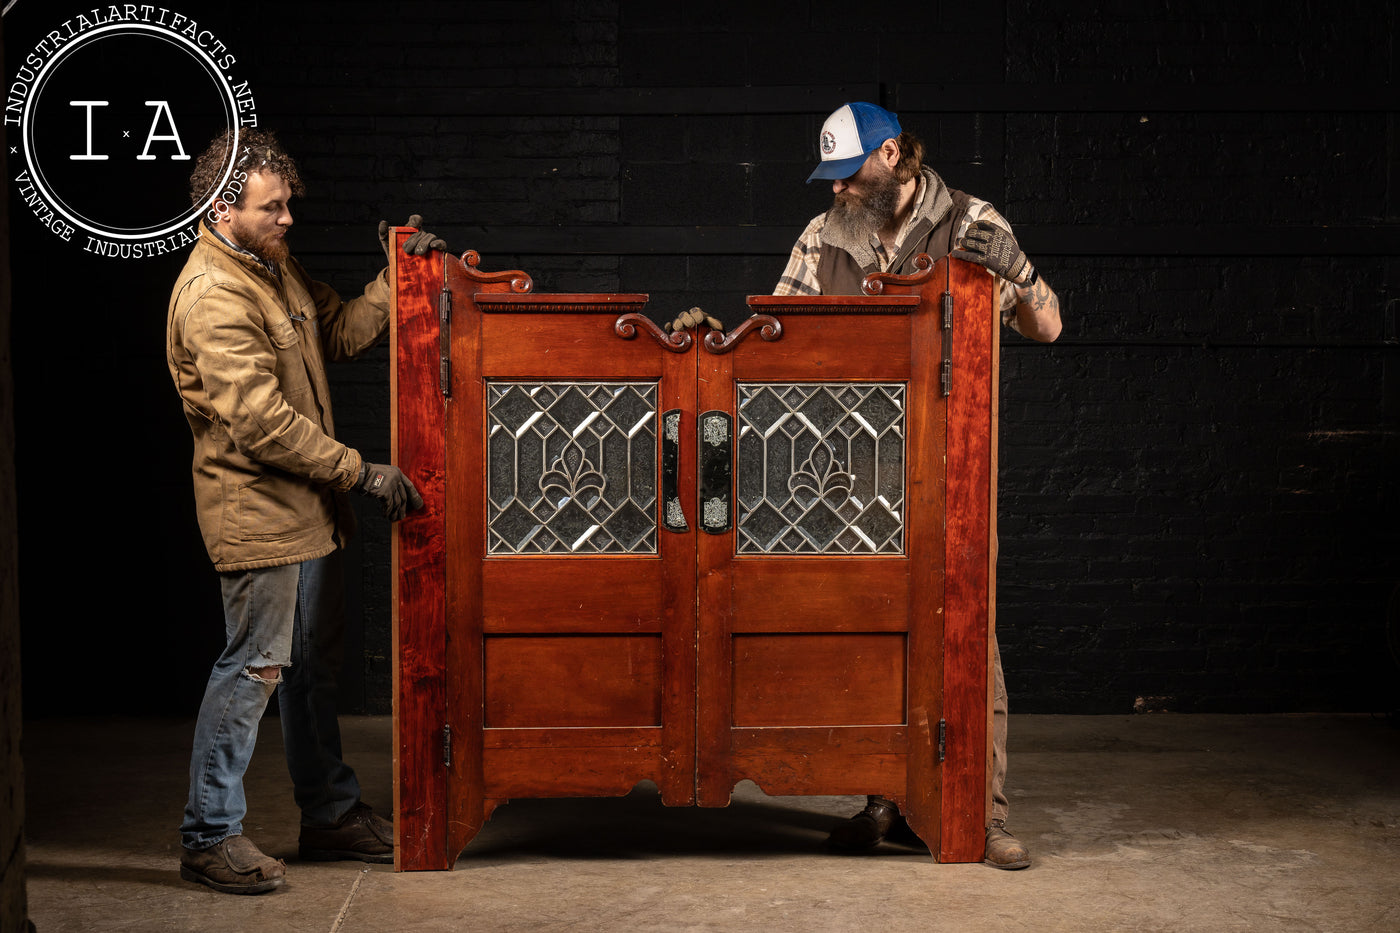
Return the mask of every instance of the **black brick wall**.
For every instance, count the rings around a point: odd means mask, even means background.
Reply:
[[[300,157],[310,192],[298,206],[294,249],[316,275],[354,292],[380,264],[374,223],[420,211],[455,251],[477,249],[486,268],[528,270],[540,291],[647,291],[658,320],[696,303],[732,324],[746,314],[743,295],[770,291],[801,226],[830,201],[826,186],[805,184],[823,117],[846,99],[874,99],[899,112],[949,182],[997,204],[1062,300],[1065,335],[1048,348],[1008,335],[1003,346],[999,632],[1017,712],[1385,710],[1400,706],[1385,636],[1387,600],[1399,580],[1396,320],[1400,270],[1394,5],[1381,2],[1195,4],[1086,2],[930,3],[906,22],[862,20],[848,4],[813,0],[692,5],[554,0],[541,3],[188,3],[255,69],[259,114]],[[193,527],[188,484],[188,439],[159,357],[163,309],[178,262],[134,266],[63,254],[79,280],[102,283],[101,340],[66,345],[60,373],[45,346],[54,302],[92,317],[97,310],[39,274],[56,254],[29,217],[15,218],[17,417],[28,713],[83,706],[71,678],[107,677],[131,641],[110,619],[134,606],[152,643],[141,647],[169,678],[123,684],[106,699],[130,709],[192,710],[220,638],[216,588]],[[356,548],[347,706],[387,712],[390,682],[388,529],[368,510]],[[388,457],[388,356],[384,347],[333,374],[341,435],[372,459]],[[110,531],[147,523],[160,532],[150,558],[133,559]],[[120,401],[74,436],[71,413],[90,410],[94,385]],[[9,51],[18,16],[61,20],[65,6],[21,3],[4,23]],[[52,619],[60,611],[87,634],[77,645]]]

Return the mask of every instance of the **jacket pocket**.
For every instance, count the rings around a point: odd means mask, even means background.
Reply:
[[[297,503],[290,500],[300,491],[296,487],[268,476],[261,476],[237,487],[233,523],[238,539],[244,541],[270,540],[290,536],[303,531],[306,518],[300,514]]]
[[[285,399],[299,413],[317,420],[318,416],[314,404],[311,400],[313,390],[304,356],[302,338],[293,322],[285,318],[271,326],[267,332],[274,347],[277,359],[275,373],[279,381],[279,389]]]
[[[294,325],[290,319],[283,317],[268,328],[267,333],[274,346],[280,350],[286,350],[296,347],[300,341]]]

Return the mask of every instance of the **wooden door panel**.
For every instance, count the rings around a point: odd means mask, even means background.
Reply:
[[[602,378],[606,374],[658,373],[663,365],[655,341],[644,339],[624,339],[616,333],[615,324],[618,314],[608,309],[606,303],[593,307],[584,301],[590,296],[539,295],[531,305],[506,304],[480,317],[480,369],[495,379],[565,380]],[[544,299],[560,299],[561,308],[592,308],[573,312],[537,313],[516,309],[543,305]]]
[[[667,589],[659,582],[663,572],[660,559],[616,557],[595,558],[577,557],[573,558],[531,558],[524,564],[511,559],[487,561],[482,569],[483,625],[484,633],[633,632],[659,632],[668,612]]]
[[[732,727],[887,725],[905,724],[905,639],[902,633],[863,633],[809,634],[733,636]]]
[[[768,794],[788,796],[813,794],[864,795],[873,787],[899,786],[906,774],[907,730],[903,728],[822,726],[809,728],[734,728],[729,735],[728,761],[733,773],[754,779]]]
[[[906,792],[908,644],[910,593],[908,461],[941,457],[941,438],[909,433],[909,406],[924,387],[913,367],[917,296],[892,299],[856,298],[804,307],[801,300],[781,304],[780,322],[756,340],[735,331],[724,351],[702,359],[701,408],[730,411],[734,417],[735,526],[725,535],[704,535],[697,545],[701,578],[699,803],[724,806],[737,779],[754,779],[767,793],[881,793],[902,798]]]
[[[911,361],[910,337],[913,318],[910,303],[897,298],[856,299],[871,302],[852,314],[787,314],[782,317],[782,338],[769,343],[746,339],[731,353],[732,376],[737,379],[756,378],[766,380],[805,379],[812,382],[825,379],[870,381],[907,378]],[[827,304],[825,308],[849,311],[856,306],[851,299],[842,299],[843,304]]]
[[[394,825],[396,870],[450,867],[447,825],[451,808],[446,777],[443,728],[449,681],[446,639],[446,566],[443,545],[448,514],[445,432],[446,406],[434,361],[439,353],[440,339],[435,300],[442,283],[444,256],[437,254],[415,261],[400,262],[401,250],[390,249],[390,279],[394,284],[394,325],[390,330],[392,412],[390,430],[395,463],[403,464],[424,500],[424,507],[391,527],[392,575]],[[409,233],[400,228],[393,242],[401,245]]]
[[[660,635],[582,635],[530,636],[489,636],[484,639],[484,666],[486,671],[483,726],[487,729],[508,729],[661,726],[662,714],[662,647]]]
[[[770,558],[751,562],[742,574],[736,574],[731,583],[732,633],[802,631],[817,625],[822,631],[906,631],[908,616],[909,562],[905,561],[812,557],[803,559]],[[835,564],[859,561],[853,572],[861,580],[858,587],[838,585],[832,571]],[[783,592],[782,599],[774,599],[775,592]]]
[[[491,745],[485,747],[483,759],[484,782],[482,792],[490,807],[513,798],[588,797],[622,796],[632,790],[636,783],[635,774],[656,774],[656,755],[651,745],[619,746],[610,744],[591,746],[547,746],[528,748],[507,748]],[[667,801],[668,806],[686,805],[688,800]],[[674,782],[663,779],[656,781],[662,788]]]
[[[450,784],[456,824],[448,845],[455,857],[500,801],[519,796],[622,794],[641,780],[654,780],[667,804],[686,805],[694,796],[694,558],[689,536],[662,527],[661,441],[667,412],[694,411],[694,362],[648,322],[637,320],[645,295],[535,295],[524,273],[480,274],[470,254],[464,264],[450,266],[453,398],[447,427],[451,494],[459,498],[447,534],[448,590],[475,594],[449,610],[447,624],[452,666],[472,670],[449,694],[448,720],[466,725],[462,739],[453,743]],[[680,461],[670,484],[693,483],[693,468]]]

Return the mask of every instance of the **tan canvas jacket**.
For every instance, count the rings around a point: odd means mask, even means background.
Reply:
[[[336,440],[324,362],[352,358],[369,349],[388,329],[390,291],[384,271],[366,287],[364,295],[344,303],[330,286],[311,280],[293,258],[280,264],[280,281],[258,261],[229,247],[202,225],[201,234],[172,291],[167,320],[167,362],[194,437],[193,478],[199,526],[216,571],[234,571],[294,563],[327,555],[353,532],[353,517],[343,494],[359,477],[361,454]]]

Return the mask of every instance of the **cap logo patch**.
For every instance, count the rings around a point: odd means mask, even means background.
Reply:
[[[824,130],[821,135],[820,142],[820,147],[824,156],[833,153],[836,147],[836,140],[834,134],[828,130]]]

